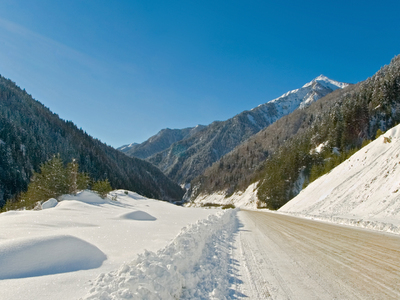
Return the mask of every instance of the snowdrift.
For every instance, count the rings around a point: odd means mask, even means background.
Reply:
[[[380,230],[400,234],[400,125],[393,128],[356,153],[329,173],[313,182],[297,196],[290,201],[278,211],[328,221]]]
[[[2,242],[0,244],[0,279],[22,278],[27,277],[39,276],[92,269],[100,267],[107,256],[93,245],[80,239],[70,236],[49,236],[38,238],[25,238]]]

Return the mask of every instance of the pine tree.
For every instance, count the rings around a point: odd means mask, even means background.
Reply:
[[[98,193],[100,197],[104,199],[111,190],[112,192],[112,188],[108,179],[106,179],[104,180],[95,182],[92,187],[92,190]]]

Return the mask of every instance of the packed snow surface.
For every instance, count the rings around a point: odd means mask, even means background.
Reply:
[[[184,286],[168,285],[164,287],[166,293],[181,293],[189,298],[194,294],[208,295],[212,293],[225,293],[224,280],[212,276],[217,283],[208,282],[203,280],[213,267],[209,265],[202,274],[203,266],[200,261],[218,266],[223,273],[227,266],[218,258],[226,259],[218,254],[222,247],[213,242],[214,238],[222,240],[229,235],[233,212],[220,214],[221,210],[179,207],[166,202],[144,198],[135,193],[119,190],[109,194],[110,199],[102,199],[93,193],[86,191],[76,196],[65,196],[55,207],[49,208],[55,202],[44,203],[45,209],[37,211],[12,211],[0,214],[0,294],[0,299],[58,299],[78,299],[100,293],[101,287],[111,275],[115,283],[121,283],[121,278],[126,279],[123,289],[107,290],[105,293],[114,294],[123,299],[124,295],[147,292],[147,295],[156,295],[161,289],[154,283],[149,283],[150,278],[160,277],[161,283],[174,282],[174,278],[186,283]],[[135,278],[141,278],[138,284],[133,283]],[[112,299],[100,296],[94,299]],[[200,271],[190,275],[197,267]],[[112,196],[117,196],[116,201],[111,200]],[[123,277],[117,279],[116,273]],[[207,286],[201,287],[202,282]]]
[[[400,233],[400,126],[396,126],[374,141],[360,150],[329,173],[313,182],[297,196],[278,211],[313,218],[369,228],[396,233]]]

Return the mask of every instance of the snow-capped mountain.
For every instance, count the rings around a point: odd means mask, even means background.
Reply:
[[[331,92],[339,88],[344,88],[350,84],[334,81],[323,75],[320,75],[302,87],[288,92],[279,97],[257,107],[251,110],[251,112],[257,112],[259,111],[264,112],[268,117],[274,109],[271,106],[273,105],[276,111],[276,114],[271,116],[271,123],[282,116],[289,114],[298,108],[303,108],[309,105],[313,102],[325,96]]]
[[[214,122],[197,133],[172,144],[169,148],[155,154],[146,159],[158,167],[172,179],[181,184],[189,183],[194,178],[202,173],[205,169],[251,136],[270,125],[282,117],[292,112],[299,107],[304,107],[337,89],[347,86],[348,84],[338,82],[321,75],[298,89],[288,92],[280,97],[259,106],[249,111],[245,111],[225,121],[219,122]]]

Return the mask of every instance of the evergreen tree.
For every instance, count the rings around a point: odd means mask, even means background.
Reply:
[[[98,193],[100,197],[104,199],[111,190],[112,192],[112,188],[107,178],[104,180],[95,182],[92,187],[92,190]]]
[[[34,208],[37,202],[45,201],[51,198],[57,198],[64,194],[75,194],[80,190],[86,189],[90,180],[89,176],[87,174],[78,172],[79,166],[75,160],[74,160],[65,167],[62,160],[59,155],[58,154],[40,166],[40,172],[34,172],[28,187],[27,191],[22,193],[14,199],[8,200],[2,211],[25,207],[26,209],[30,209]],[[111,190],[110,183],[106,180],[110,189]],[[104,189],[103,185],[99,185]]]

